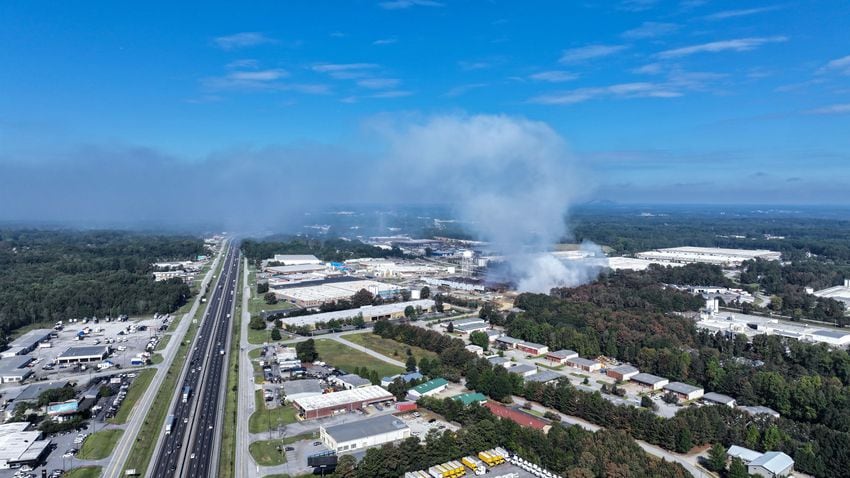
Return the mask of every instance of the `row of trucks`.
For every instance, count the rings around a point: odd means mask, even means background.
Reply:
[[[484,475],[487,471],[488,467],[493,467],[506,462],[510,455],[504,448],[498,447],[493,449],[479,452],[477,457],[472,455],[464,457],[459,461],[455,460],[433,466],[425,470],[409,472],[404,475],[404,478],[458,478],[465,475],[467,468],[474,474],[478,476]]]

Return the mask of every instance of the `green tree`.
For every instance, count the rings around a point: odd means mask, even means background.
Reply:
[[[746,447],[753,449],[757,448],[760,442],[760,433],[757,427],[753,425],[747,426],[745,441]]]
[[[416,309],[412,306],[408,305],[404,310],[404,316],[409,319],[410,318],[414,317],[416,314]]]
[[[776,450],[779,446],[782,439],[782,435],[780,431],[776,425],[771,424],[764,432],[762,439],[762,445],[765,450]]]
[[[430,360],[426,356],[422,356],[419,361],[419,371],[424,375],[431,375],[432,365]]]
[[[685,428],[680,428],[676,435],[675,446],[677,452],[684,453],[688,452],[693,446],[692,435],[689,429]]]
[[[420,291],[420,298],[423,299],[427,299],[430,297],[430,293],[431,293],[430,289],[428,286],[424,286]]]
[[[275,304],[279,301],[278,300],[276,296],[273,292],[267,292],[264,296],[264,300],[267,304],[271,305]]]
[[[305,341],[297,343],[295,347],[298,359],[304,362],[313,362],[320,356],[316,350],[315,346],[315,342],[312,338]]]
[[[411,298],[411,293],[408,289],[404,289],[401,291],[401,295],[402,301],[409,301]]]
[[[453,333],[454,331],[454,325],[452,321],[450,321],[446,329],[448,333]]]
[[[275,341],[279,341],[282,338],[280,330],[278,327],[274,327],[271,332],[271,340]]]
[[[489,344],[489,339],[488,335],[484,332],[480,331],[475,331],[470,334],[470,342],[475,345],[482,347],[485,351],[488,350]]]
[[[371,305],[375,299],[374,295],[366,289],[361,289],[351,297],[351,303],[354,308]]]
[[[263,294],[268,292],[269,290],[269,286],[268,282],[258,282],[257,285],[257,294]]]
[[[412,355],[407,357],[406,364],[406,370],[409,372],[415,371],[417,367],[417,363],[415,358]]]
[[[357,459],[352,455],[342,455],[339,459],[336,467],[332,476],[335,478],[355,478],[356,476]]]
[[[749,478],[749,473],[748,475],[747,469],[743,462],[740,458],[735,457],[732,458],[727,476],[729,478]]]
[[[725,469],[726,465],[726,448],[721,444],[716,442],[709,451],[706,467],[712,471],[719,472]]]
[[[259,316],[252,316],[249,322],[249,328],[256,330],[266,330],[266,322]]]

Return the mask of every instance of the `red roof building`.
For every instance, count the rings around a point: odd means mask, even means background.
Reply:
[[[524,427],[529,427],[546,432],[551,428],[549,422],[533,415],[524,412],[518,409],[507,407],[494,401],[487,401],[484,405],[495,415],[502,418],[510,420]]]

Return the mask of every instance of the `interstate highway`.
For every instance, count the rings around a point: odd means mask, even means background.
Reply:
[[[173,392],[178,395],[172,413],[174,420],[171,432],[165,435],[156,454],[151,476],[156,478],[189,477],[206,477],[217,475],[218,448],[215,444],[219,438],[220,408],[221,391],[228,355],[221,355],[220,350],[228,351],[227,342],[230,335],[231,318],[234,306],[236,283],[239,267],[238,245],[230,244],[223,268],[214,289],[199,329],[189,361],[185,364],[180,386]],[[186,403],[182,400],[183,389],[188,386],[192,390]]]

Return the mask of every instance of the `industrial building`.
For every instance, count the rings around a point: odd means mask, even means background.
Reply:
[[[302,316],[288,317],[284,317],[280,319],[284,324],[295,326],[305,326],[314,327],[318,322],[327,323],[332,320],[342,321],[360,316],[367,322],[388,319],[394,319],[403,318],[405,309],[410,306],[417,310],[424,312],[430,312],[434,310],[435,302],[430,299],[417,300],[362,307],[353,309],[334,311]]]
[[[479,357],[483,357],[484,355],[484,349],[480,346],[472,344],[465,346],[465,350],[475,354],[475,355]]]
[[[15,422],[0,425],[0,469],[7,469],[27,465],[33,466],[49,453],[50,440],[42,440],[42,431],[28,431],[29,422]]]
[[[326,303],[332,303],[342,300],[347,300],[361,290],[365,289],[375,296],[389,298],[401,294],[402,288],[396,285],[369,280],[342,280],[338,281],[321,281],[322,283],[314,285],[297,286],[271,290],[278,299],[288,301],[304,308],[318,307]]]
[[[671,382],[661,387],[666,391],[673,393],[681,400],[696,400],[704,395],[704,388],[694,386],[680,382]]]
[[[442,378],[435,378],[410,389],[407,394],[411,399],[416,400],[424,396],[431,396],[440,393],[448,387],[448,383],[446,379]]]
[[[732,397],[723,394],[712,392],[708,392],[701,397],[703,402],[709,404],[714,404],[727,406],[733,408],[736,406],[736,400]]]
[[[471,292],[483,292],[487,290],[485,283],[481,280],[463,277],[433,278],[424,276],[423,281],[430,286],[439,288],[440,287]]]
[[[494,343],[497,339],[503,335],[503,332],[499,330],[492,329],[488,329],[483,332],[487,334],[489,343]]]
[[[525,341],[513,338],[505,335],[496,339],[496,343],[503,348],[510,349],[516,349],[531,355],[540,355],[548,353],[548,346]]]
[[[636,258],[661,263],[702,263],[719,265],[725,267],[740,267],[744,261],[758,259],[770,261],[776,261],[781,259],[781,253],[767,250],[755,250],[701,247],[675,247],[654,250],[636,254]]]
[[[744,334],[750,339],[757,335],[777,335],[806,342],[821,343],[835,347],[850,347],[850,333],[838,329],[810,326],[803,324],[785,322],[775,318],[765,317],[724,311],[718,312],[712,305],[709,310],[701,314],[696,324],[697,328],[714,333],[721,332],[728,334]]]
[[[21,336],[9,343],[6,351],[0,353],[0,357],[7,358],[16,355],[24,355],[36,349],[39,343],[49,340],[54,331],[50,329],[36,329],[27,332]]]
[[[739,446],[733,445],[727,450],[727,456],[731,458],[737,458],[744,462],[747,467],[748,474],[767,478],[775,478],[792,476],[793,473],[794,461],[790,456],[782,452],[770,451],[763,453]]]
[[[478,392],[468,392],[451,397],[452,399],[461,402],[465,406],[471,405],[473,403],[477,403],[483,405],[487,400],[486,396]]]
[[[355,374],[344,374],[346,375],[332,376],[328,379],[332,383],[347,390],[366,387],[371,385],[371,381]]]
[[[109,354],[110,350],[108,346],[82,346],[80,347],[71,347],[57,357],[57,363],[60,364],[83,363],[94,362],[104,360]]]
[[[593,372],[601,370],[601,364],[595,360],[588,359],[579,357],[574,357],[566,361],[566,365],[574,368],[578,368],[584,371],[589,372]]]
[[[304,380],[293,380],[283,382],[282,386],[285,398],[284,402],[290,402],[297,399],[305,398],[320,395],[323,393],[323,389],[319,381],[315,379],[308,379]]]
[[[579,355],[576,351],[563,349],[561,350],[554,351],[546,353],[545,359],[556,364],[564,364],[570,359],[577,358]]]
[[[276,254],[271,261],[282,264],[285,266],[310,265],[317,265],[322,264],[322,261],[318,259],[315,255],[293,254]]]
[[[329,449],[338,453],[349,452],[403,440],[411,436],[411,430],[403,421],[391,415],[385,415],[328,427],[320,426],[320,439]]]
[[[538,369],[534,366],[525,364],[520,364],[507,369],[509,373],[517,374],[524,378],[532,375],[536,373]]]
[[[397,379],[401,379],[404,383],[408,383],[413,381],[420,380],[424,377],[420,372],[406,372],[408,373],[394,375],[394,376],[383,377],[381,380],[381,386],[386,388]]]
[[[313,419],[325,417],[340,413],[353,411],[375,403],[394,401],[396,397],[376,384],[366,387],[295,399],[291,401],[298,411],[299,416],[304,419]]]
[[[611,368],[606,371],[607,376],[619,381],[627,381],[639,373],[639,369],[630,365],[626,364],[620,366]]]
[[[488,362],[492,365],[497,366],[495,365],[500,365],[506,368],[510,368],[514,363],[509,359],[504,357],[498,356],[492,356],[487,358]]]
[[[737,408],[752,416],[765,415],[770,416],[774,418],[780,418],[780,413],[776,411],[771,408],[764,406],[738,406]]]
[[[0,383],[14,383],[21,382],[29,377],[33,373],[31,369],[26,367],[33,359],[27,356],[14,356],[11,357],[0,359]]]
[[[483,332],[489,328],[489,324],[482,320],[475,320],[464,323],[458,324],[454,324],[453,328],[455,332],[465,334],[470,334],[473,332]]]
[[[653,391],[659,390],[669,383],[669,380],[665,378],[646,373],[638,373],[631,377],[631,381],[644,388],[647,388]]]
[[[484,405],[495,415],[501,418],[513,421],[521,426],[526,427],[533,428],[547,433],[552,426],[545,420],[515,408],[508,407],[493,401],[487,401]]]
[[[565,377],[560,374],[553,371],[547,370],[543,370],[533,374],[529,375],[525,377],[525,382],[529,382],[548,383]]]
[[[850,279],[845,279],[842,285],[832,287],[813,292],[814,296],[825,298],[830,298],[844,303],[846,309],[850,309]]]

